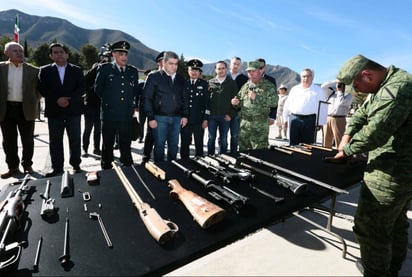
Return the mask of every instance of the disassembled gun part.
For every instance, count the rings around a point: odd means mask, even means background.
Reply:
[[[111,241],[107,232],[104,224],[102,220],[100,215],[99,214],[95,212],[91,212],[90,214],[89,212],[89,218],[94,219],[96,219],[97,217],[101,229],[105,238],[106,241],[109,248],[112,248],[113,246]]]

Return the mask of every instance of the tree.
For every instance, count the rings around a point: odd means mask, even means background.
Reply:
[[[27,41],[25,38],[24,45],[24,57],[28,58],[29,56],[29,52],[27,42]]]
[[[33,52],[32,56],[31,61],[34,65],[39,66],[39,67],[50,63],[52,62],[49,56],[49,45],[46,43],[44,43],[38,46]]]
[[[80,64],[84,69],[88,69],[92,67],[94,63],[98,62],[98,49],[94,46],[90,44],[85,44],[87,45],[83,45],[80,50]]]
[[[182,75],[185,79],[188,79],[189,77],[186,66],[186,63],[185,63],[183,54],[181,54],[180,59],[178,61],[178,66],[177,73]]]
[[[0,40],[0,61],[4,61],[8,60],[8,58],[4,53],[4,48],[5,44],[13,40],[12,39],[12,38],[7,36],[3,36]]]

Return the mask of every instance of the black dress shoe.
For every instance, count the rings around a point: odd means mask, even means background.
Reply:
[[[14,174],[19,173],[19,169],[17,168],[11,168],[8,170],[9,171],[0,175],[2,176],[0,176],[2,179],[6,179],[12,177]]]
[[[24,167],[24,174],[32,174],[34,171],[32,167],[30,166],[26,167]]]
[[[88,154],[86,150],[83,150],[82,153],[82,157],[86,157],[84,158],[88,157]]]
[[[74,166],[73,169],[73,173],[80,173],[82,171],[80,167],[78,166]]]
[[[101,150],[97,149],[94,149],[93,154],[97,155],[101,155]]]
[[[45,174],[45,177],[53,177],[58,175],[63,174],[63,170],[53,170]]]

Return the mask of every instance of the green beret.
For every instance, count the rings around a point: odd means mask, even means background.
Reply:
[[[337,76],[337,79],[344,83],[346,85],[351,85],[353,82],[355,77],[363,70],[366,65],[370,60],[367,58],[361,55],[356,55],[347,61],[341,68]]]
[[[261,63],[258,61],[250,61],[249,63],[248,61],[247,71],[253,71],[261,68]]]

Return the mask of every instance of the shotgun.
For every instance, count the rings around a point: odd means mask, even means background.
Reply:
[[[133,203],[137,209],[141,218],[147,229],[151,235],[158,243],[163,244],[173,238],[175,234],[178,230],[178,226],[174,223],[170,221],[162,219],[155,209],[150,207],[150,205],[142,201],[142,200],[132,186],[127,178],[124,174],[122,170],[113,162],[112,163],[113,167],[130,197]]]

